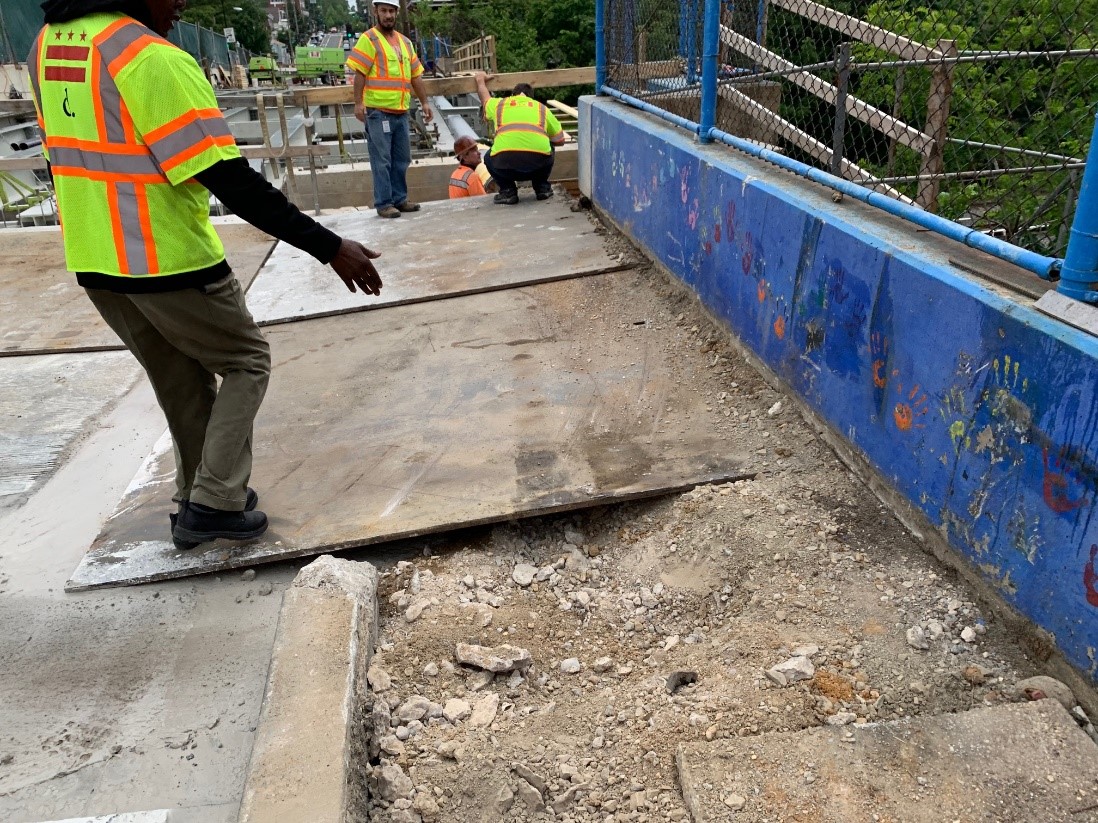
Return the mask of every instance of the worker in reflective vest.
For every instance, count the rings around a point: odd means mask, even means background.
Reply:
[[[492,76],[482,72],[476,72],[475,80],[485,120],[495,126],[495,137],[490,153],[485,159],[486,166],[499,187],[499,192],[494,199],[495,204],[513,205],[518,203],[517,182],[531,180],[538,201],[550,198],[552,191],[549,181],[554,162],[554,148],[565,143],[565,134],[558,120],[544,105],[528,96],[533,89],[526,83],[516,85],[509,97],[502,99],[492,98],[486,83]]]
[[[488,193],[477,171],[481,163],[481,157],[478,145],[474,139],[468,136],[461,136],[455,142],[454,147],[455,155],[459,162],[459,166],[451,174],[448,191],[450,199],[454,199],[484,195]]]
[[[350,290],[379,295],[382,282],[371,260],[379,254],[334,234],[300,212],[243,160],[203,72],[193,58],[165,39],[185,4],[184,0],[46,0],[44,22],[27,60],[41,130],[55,185],[67,264],[102,316],[145,369],[168,422],[175,448],[177,513],[171,515],[173,538],[181,549],[215,538],[246,539],[262,534],[268,523],[250,487],[252,425],[269,380],[270,348],[252,318],[209,218],[209,193],[252,224],[330,264]]]
[[[410,40],[395,29],[400,0],[372,0],[378,24],[361,36],[347,58],[346,65],[354,71],[355,117],[365,124],[372,179],[374,206],[379,217],[398,218],[402,213],[418,211],[421,206],[408,200],[406,173],[411,161],[409,118],[408,112],[413,89],[419,101],[427,124],[433,116],[421,77],[424,70]]]

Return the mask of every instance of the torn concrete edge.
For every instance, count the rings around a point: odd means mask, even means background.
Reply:
[[[1064,682],[1073,692],[1078,702],[1091,717],[1098,716],[1098,692],[1063,655],[1051,634],[1014,609],[1000,594],[940,533],[927,516],[891,485],[872,464],[745,344],[736,335],[701,299],[699,295],[663,264],[649,256],[629,238],[605,211],[596,207],[594,211],[606,228],[633,248],[637,259],[634,268],[641,269],[645,260],[664,278],[668,286],[682,294],[705,315],[714,327],[721,330],[730,347],[774,389],[792,402],[801,416],[832,450],[849,471],[877,497],[912,535],[926,552],[957,573],[973,590],[983,605],[1019,643],[1041,668],[1036,674],[1047,674]]]
[[[376,643],[378,627],[377,569],[369,563],[350,561],[323,555],[302,569],[284,595],[263,703],[245,783],[238,821],[242,823],[363,823],[366,819],[366,764],[362,700],[367,688],[366,674]]]

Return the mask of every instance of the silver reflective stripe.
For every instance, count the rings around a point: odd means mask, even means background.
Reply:
[[[451,178],[450,185],[462,189],[468,190],[469,187],[467,181],[455,179]]]
[[[164,137],[150,144],[149,148],[161,164],[165,164],[179,154],[198,144],[208,136],[219,137],[231,136],[231,131],[222,116],[208,118],[202,118],[186,125]]]
[[[159,166],[151,156],[107,153],[66,147],[50,147],[51,162],[54,166],[83,168],[91,172],[100,172],[129,175],[149,175],[162,176]]]
[[[132,44],[143,37],[147,36],[158,37],[152,30],[145,27],[135,21],[121,27],[105,40],[98,44],[98,50],[104,62],[104,68],[108,67],[115,60]]]
[[[119,221],[121,225],[128,272],[134,275],[150,274],[150,267],[147,257],[144,238],[142,233],[135,185],[130,183],[114,184],[117,194]]]
[[[92,58],[100,61],[98,68],[99,82],[98,94],[103,110],[106,141],[114,143],[126,143],[127,137],[123,124],[121,95],[108,69],[111,63],[116,59],[131,45],[144,36],[156,36],[154,32],[135,22],[123,26],[97,46],[97,55]]]

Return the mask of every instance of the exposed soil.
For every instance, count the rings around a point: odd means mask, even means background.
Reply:
[[[690,819],[675,776],[678,743],[954,712],[1014,699],[1017,679],[1041,673],[952,572],[933,559],[762,377],[742,361],[690,297],[642,263],[640,284],[661,296],[664,314],[649,321],[677,327],[685,350],[712,362],[698,388],[727,425],[728,447],[759,456],[756,478],[688,493],[454,534],[427,542],[422,560],[402,563],[382,575],[380,641],[371,671],[372,821],[653,821]],[[454,662],[456,643],[527,649],[533,665],[493,676]],[[766,671],[797,656],[806,679],[784,685]],[[611,238],[614,254],[639,257],[621,238]],[[918,626],[926,643],[915,649],[908,631]]]

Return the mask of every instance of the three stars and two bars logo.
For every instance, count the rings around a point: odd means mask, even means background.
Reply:
[[[91,49],[86,46],[49,44],[46,49],[45,57],[44,76],[45,80],[67,82],[82,83],[86,81],[87,73],[86,65],[67,65],[63,63],[86,63]],[[67,34],[67,38],[70,42],[77,34],[70,30]],[[64,32],[56,31],[55,39],[62,40]],[[87,37],[86,32],[81,32],[79,36],[81,41],[85,41]],[[51,61],[62,61],[61,65],[49,63]]]

